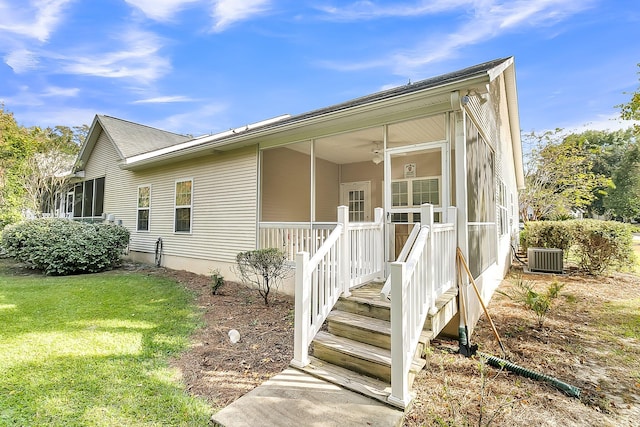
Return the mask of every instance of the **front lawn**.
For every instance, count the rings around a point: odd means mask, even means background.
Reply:
[[[178,371],[169,367],[168,358],[187,348],[191,334],[200,322],[200,314],[193,305],[193,296],[173,280],[127,271],[65,277],[45,277],[18,271],[6,260],[0,260],[0,397],[0,425],[7,426],[199,426],[206,425],[213,410],[205,401],[188,396],[180,382]]]

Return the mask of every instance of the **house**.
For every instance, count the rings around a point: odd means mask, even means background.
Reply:
[[[402,408],[410,402],[409,388],[413,354],[420,344],[425,319],[445,313],[433,335],[444,329],[455,336],[464,322],[471,330],[482,312],[464,283],[459,292],[466,295],[465,317],[459,317],[455,265],[457,247],[461,250],[486,302],[510,266],[510,247],[518,232],[517,190],[524,185],[514,61],[510,56],[298,115],[286,115],[212,135],[193,138],[102,115],[96,116],[79,155],[78,182],[67,195],[64,210],[75,219],[98,220],[106,218],[120,222],[131,231],[130,257],[148,263],[160,256],[161,265],[205,274],[218,267],[226,278],[232,278],[236,253],[263,247],[280,247],[296,266],[296,279],[284,291],[296,294],[296,355],[292,364],[305,369],[330,345],[314,347],[314,357],[308,354],[308,346],[325,335],[320,327],[338,302],[372,279],[388,280],[382,295],[391,299],[389,348],[391,368],[375,377],[390,381],[393,392],[385,398]],[[161,254],[156,254],[158,238],[162,239]],[[347,369],[360,371],[355,361]],[[426,291],[419,284],[430,282]]]

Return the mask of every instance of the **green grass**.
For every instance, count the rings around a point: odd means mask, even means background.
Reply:
[[[192,304],[193,297],[173,281],[141,274],[124,272],[64,277],[49,277],[13,274],[6,267],[6,261],[1,261],[0,270],[0,426],[206,426],[212,410],[204,401],[188,396],[180,383],[177,372],[169,367],[167,359],[185,349],[190,335],[200,322],[200,315]]]

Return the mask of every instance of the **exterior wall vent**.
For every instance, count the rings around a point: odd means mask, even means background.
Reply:
[[[563,274],[563,249],[547,248],[528,248],[527,254],[528,258],[528,266],[530,271],[546,272]]]

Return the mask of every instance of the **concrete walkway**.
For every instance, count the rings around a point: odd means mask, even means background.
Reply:
[[[342,427],[355,426],[389,427],[402,425],[403,412],[361,395],[334,385],[292,368],[288,368],[240,398],[211,417],[213,422],[226,427],[263,426],[303,426],[319,427],[338,426]]]

